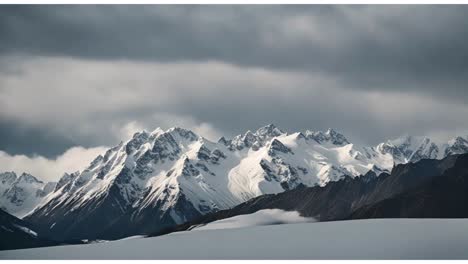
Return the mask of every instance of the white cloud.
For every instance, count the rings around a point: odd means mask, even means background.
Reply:
[[[153,124],[157,124],[157,127],[146,125],[136,121],[132,121],[126,124],[120,128],[116,128],[113,130],[117,131],[116,135],[124,141],[132,137],[135,132],[143,131],[144,130],[148,131],[152,131],[159,128],[166,130],[172,127],[180,127],[191,130],[200,136],[204,137],[209,140],[213,141],[217,141],[223,134],[211,124],[206,122],[200,122],[189,116],[178,115],[162,112],[164,113],[156,113],[151,116],[146,123]]]
[[[208,123],[201,123],[201,124],[192,128],[194,132],[212,141],[216,141],[215,142],[220,138],[221,138],[222,134],[210,124]]]
[[[117,136],[123,140],[121,141],[124,141],[130,138],[137,132],[144,130],[144,126],[141,124],[135,121],[131,121],[122,127],[118,129],[115,130],[118,131],[116,136]]]
[[[44,181],[57,181],[62,176],[64,172],[73,172],[84,169],[95,157],[105,152],[107,148],[105,147],[86,148],[80,147],[72,147],[59,156],[55,159],[48,159],[41,156],[28,157],[24,155],[10,155],[6,152],[0,151],[0,163],[2,171],[13,171],[19,174],[25,172],[29,173]]]

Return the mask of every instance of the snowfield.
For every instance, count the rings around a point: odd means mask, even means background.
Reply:
[[[0,259],[468,259],[468,219],[374,219],[366,220],[274,225],[211,230],[186,231],[153,238],[139,238],[94,244],[7,251],[0,251]]]

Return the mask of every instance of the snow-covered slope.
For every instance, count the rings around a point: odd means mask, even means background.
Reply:
[[[362,220],[258,226],[242,228],[179,232],[153,238],[138,238],[101,243],[6,251],[0,251],[0,259],[390,259],[468,259],[466,247],[468,240],[468,219],[371,219]]]
[[[437,143],[426,137],[403,136],[397,139],[391,140],[380,144],[374,148],[371,148],[371,152],[376,152],[380,154],[390,154],[395,164],[398,164],[418,161],[422,159],[442,159],[448,155],[468,153],[468,137],[464,138],[459,136],[446,143]]]
[[[189,228],[189,230],[197,230],[195,231],[203,230],[226,229],[237,228],[241,228],[266,225],[289,224],[301,223],[316,222],[314,218],[305,217],[301,216],[299,212],[295,211],[286,211],[279,209],[263,209],[251,214],[241,215],[219,220],[209,223],[205,225],[199,225]]]
[[[104,156],[98,156],[84,171],[64,175],[53,192],[46,196],[33,213],[26,218],[41,226],[41,230],[69,238],[96,236],[103,238],[143,233],[148,226],[162,228],[192,220],[206,213],[229,208],[259,195],[280,192],[302,186],[324,185],[331,181],[337,181],[346,176],[356,177],[372,170],[378,174],[391,169],[395,163],[407,162],[426,157],[442,157],[444,153],[463,151],[468,145],[462,138],[448,144],[435,156],[431,142],[422,141],[404,138],[380,144],[376,147],[362,147],[352,144],[341,134],[331,129],[325,132],[285,133],[273,125],[268,125],[253,132],[249,131],[230,139],[222,138],[217,142],[212,142],[186,129],[172,128],[166,131],[158,129],[150,133],[143,131],[135,134],[131,139],[108,150]],[[131,226],[123,232],[121,226]]]
[[[15,216],[20,218],[27,214],[39,204],[46,195],[53,191],[55,183],[45,183],[39,180],[30,174],[24,173],[18,177],[14,172],[7,172],[3,173],[0,173],[0,208]]]

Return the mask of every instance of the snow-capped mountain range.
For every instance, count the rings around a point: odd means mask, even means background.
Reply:
[[[17,217],[23,217],[38,205],[46,195],[53,191],[55,187],[55,183],[53,182],[45,183],[39,180],[30,174],[24,173],[18,177],[14,172],[5,172],[0,174],[0,209],[2,209]]]
[[[229,208],[262,194],[277,193],[303,186],[325,185],[329,182],[339,180],[346,176],[355,177],[373,171],[377,174],[390,171],[395,164],[413,162],[424,158],[439,159],[448,155],[468,152],[468,137],[458,137],[444,144],[437,144],[428,138],[404,137],[382,143],[374,147],[358,146],[349,142],[345,136],[331,129],[324,132],[311,131],[287,133],[271,124],[254,132],[248,131],[231,139],[222,138],[217,142],[212,142],[186,129],[174,128],[164,131],[158,128],[152,132],[138,132],[130,139],[108,150],[104,155],[99,155],[84,171],[64,175],[50,193],[41,198],[36,207],[26,218],[48,232],[60,238],[123,236],[122,226],[135,227],[130,233],[144,232],[147,225],[165,227],[185,222],[210,212]]]

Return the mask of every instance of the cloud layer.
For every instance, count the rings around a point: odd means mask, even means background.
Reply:
[[[55,159],[48,159],[41,156],[28,157],[24,155],[10,155],[6,152],[0,151],[0,163],[2,167],[2,171],[13,171],[19,174],[26,172],[31,174],[44,181],[57,181],[62,176],[64,172],[69,172],[69,173],[84,169],[96,156],[105,152],[106,148],[102,147],[99,147],[87,149],[80,147],[74,147],[69,149]]]
[[[284,6],[0,6],[0,149],[10,154],[41,155],[52,160],[73,146],[90,147],[116,144],[138,130],[181,126],[189,128],[213,140],[222,135],[231,136],[272,122],[291,131],[309,129],[319,130],[331,127],[340,130],[356,142],[370,144],[403,134],[434,135],[444,138],[467,133],[468,95],[468,6],[346,6],[342,5]]]
[[[206,61],[214,60],[247,67],[275,68],[290,71],[318,72],[334,75],[349,84],[349,89],[363,89],[431,92],[454,100],[468,100],[465,86],[468,67],[468,6],[351,6],[342,5],[284,6],[165,6],[5,6],[0,9],[0,34],[2,38],[0,54],[27,54],[47,56],[68,56],[101,60],[121,59],[165,62]]]
[[[372,144],[389,137],[406,133],[419,135],[444,131],[468,131],[468,124],[461,122],[468,115],[468,105],[449,101],[425,94],[394,91],[381,91],[350,89],[347,83],[327,74],[310,74],[249,67],[245,68],[220,62],[190,63],[165,63],[122,61],[109,62],[63,58],[39,58],[10,60],[17,70],[15,74],[0,75],[3,82],[0,92],[0,118],[7,120],[14,120],[30,127],[39,128],[61,137],[63,142],[80,142],[82,146],[112,145],[129,138],[134,132],[142,129],[151,130],[157,127],[183,126],[192,129],[213,140],[224,134],[230,136],[271,122],[291,131],[332,127],[339,129],[359,142]],[[30,143],[34,146],[34,136]]]

